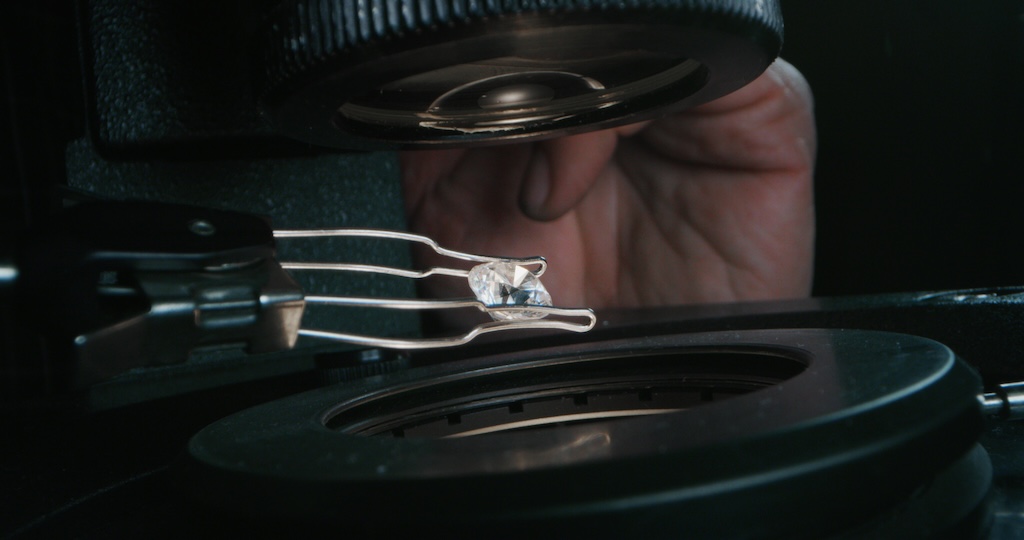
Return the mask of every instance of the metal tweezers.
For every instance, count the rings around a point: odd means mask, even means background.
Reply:
[[[461,346],[481,335],[500,331],[534,329],[551,329],[575,332],[586,332],[594,327],[597,320],[593,310],[584,308],[566,308],[534,304],[508,305],[488,305],[476,298],[436,299],[402,299],[328,296],[305,296],[305,302],[312,304],[409,310],[425,310],[475,308],[485,313],[511,315],[518,313],[529,314],[532,318],[497,320],[481,323],[460,335],[418,339],[408,339],[381,337],[303,328],[298,331],[299,335],[326,339],[367,346],[400,349],[422,349]],[[515,258],[475,255],[444,248],[431,238],[411,233],[374,229],[313,229],[309,230],[274,230],[275,239],[342,237],[375,238],[410,241],[427,245],[440,255],[481,264],[494,263],[507,263],[525,267],[538,267],[530,271],[535,278],[541,276],[548,267],[544,257]],[[290,271],[339,271],[377,273],[419,280],[434,275],[468,278],[470,270],[444,267],[432,267],[422,271],[356,263],[316,262],[281,262],[281,267]],[[578,321],[564,319],[583,319]]]

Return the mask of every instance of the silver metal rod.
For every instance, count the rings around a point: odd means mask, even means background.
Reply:
[[[13,292],[17,283],[19,276],[19,271],[12,258],[9,259],[0,254],[0,297]]]
[[[281,262],[282,268],[289,270],[315,270],[346,271],[383,274],[415,279],[425,278],[434,275],[442,275],[458,277],[468,277],[469,271],[467,270],[442,267],[433,267],[421,271],[382,266],[350,263],[291,262]]]
[[[1002,420],[1019,420],[1024,419],[1024,382],[1012,382],[998,385],[995,392],[979,395],[979,401],[985,414]]]
[[[502,331],[530,329],[552,329],[576,332],[585,332],[593,328],[596,323],[596,316],[590,310],[565,310],[584,312],[588,317],[588,322],[584,324],[548,319],[516,320],[510,321],[496,321],[479,324],[463,334],[449,337],[407,339],[379,337],[328,331],[303,329],[299,330],[299,335],[325,339],[366,346],[412,350],[451,347],[463,345],[484,334]],[[530,306],[531,310],[537,306]]]
[[[311,238],[334,237],[356,237],[389,239],[416,242],[427,245],[440,255],[468,261],[481,263],[492,262],[508,262],[524,266],[540,265],[538,269],[532,273],[536,276],[540,276],[546,271],[547,265],[546,260],[540,256],[521,258],[499,257],[478,255],[461,252],[441,247],[437,242],[428,237],[411,233],[378,229],[345,229],[278,230],[274,231],[274,238]],[[282,263],[286,264],[297,264],[295,263]]]
[[[323,296],[306,296],[307,303],[354,307],[368,307],[413,310],[447,309],[473,307],[486,311],[486,306],[481,302],[473,298],[436,300],[426,299],[373,298]]]
[[[408,349],[422,349],[460,346],[483,334],[509,330],[550,329],[585,333],[596,325],[596,316],[592,310],[563,308],[546,305],[521,304],[509,305],[488,305],[475,298],[421,299],[319,296],[306,296],[304,302],[311,304],[408,310],[424,310],[474,308],[490,315],[496,320],[479,324],[460,335],[421,339],[408,339],[371,336],[315,329],[299,329],[298,335],[373,347]],[[482,264],[503,263],[524,267],[535,265],[539,267],[530,273],[538,278],[547,269],[547,262],[541,257],[518,258],[483,256],[465,253],[443,248],[430,238],[410,233],[373,229],[317,229],[313,230],[281,230],[273,232],[276,238],[309,238],[338,237],[391,239],[418,242],[429,246],[440,255]],[[438,275],[468,278],[471,271],[456,268],[434,267],[424,270],[414,270],[358,263],[311,262],[281,262],[282,268],[289,270],[317,270],[377,273],[415,279]],[[582,319],[577,321],[564,319]]]

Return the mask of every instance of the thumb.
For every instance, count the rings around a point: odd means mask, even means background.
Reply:
[[[616,146],[618,135],[616,131],[608,130],[544,141],[535,145],[526,171],[519,197],[520,208],[527,217],[539,221],[550,221],[560,218],[577,205],[587,194],[601,173],[609,165]]]

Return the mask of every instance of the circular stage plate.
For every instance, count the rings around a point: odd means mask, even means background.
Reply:
[[[309,392],[246,410],[209,426],[191,440],[181,484],[204,505],[246,517],[356,533],[409,533],[424,529],[466,536],[488,530],[499,536],[543,533],[709,537],[827,536],[875,523],[902,530],[915,524],[941,531],[977,512],[992,477],[987,457],[976,445],[982,426],[978,377],[945,346],[923,338],[890,333],[844,330],[764,330],[654,336],[556,347],[433,365]]]

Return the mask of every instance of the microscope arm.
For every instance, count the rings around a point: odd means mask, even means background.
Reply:
[[[133,369],[185,362],[195,349],[214,347],[243,347],[251,354],[291,348],[295,343],[305,303],[302,290],[276,262],[273,233],[267,220],[251,215],[189,206],[147,202],[89,202],[65,210],[41,228],[24,237],[12,256],[0,257],[0,287],[45,335],[69,350],[75,384],[86,385]]]

